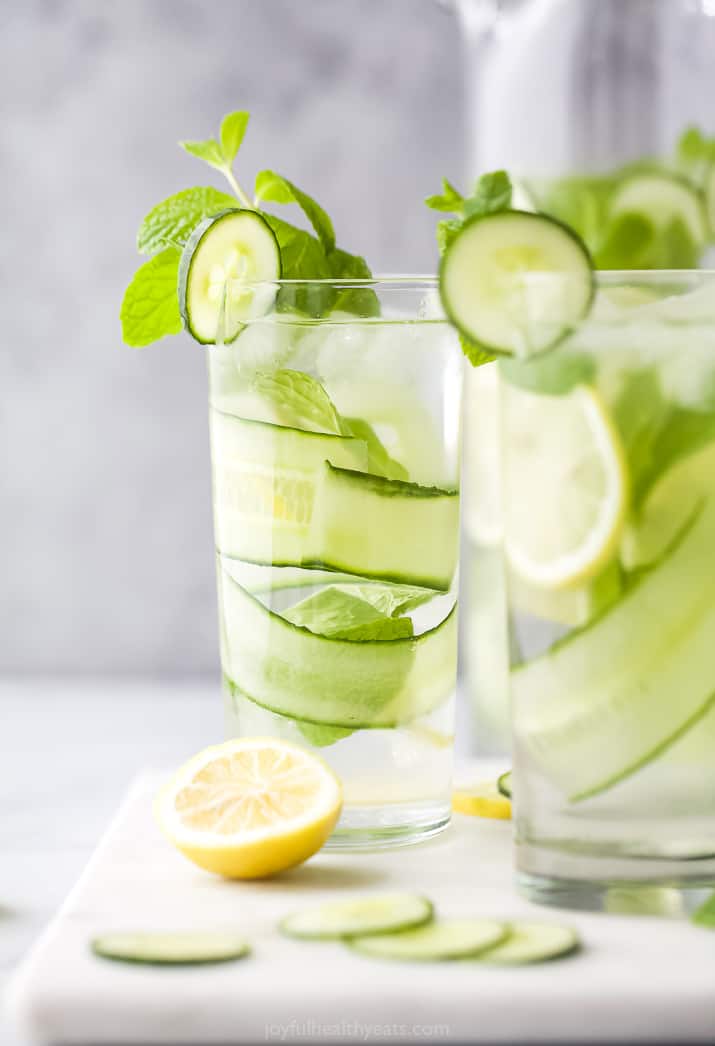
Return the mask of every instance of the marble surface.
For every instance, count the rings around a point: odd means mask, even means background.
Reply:
[[[223,726],[218,684],[184,685],[121,683],[104,680],[59,683],[38,679],[0,682],[0,988],[66,896],[90,856],[133,776],[146,765],[173,767],[205,745],[221,738]],[[0,1012],[0,1043],[4,1046],[27,1046],[15,1038]]]
[[[254,113],[238,168],[247,185],[263,166],[285,173],[321,201],[333,216],[342,247],[367,254],[375,271],[435,269],[434,218],[421,203],[443,174],[461,175],[463,127],[458,31],[455,18],[433,0],[128,0],[100,5],[92,0],[1,0],[0,5],[0,181],[4,227],[0,242],[0,309],[4,318],[0,359],[0,445],[3,449],[0,524],[3,596],[0,600],[0,672],[170,674],[210,672],[217,656],[203,351],[182,336],[138,352],[121,347],[118,311],[124,288],[138,261],[133,240],[140,219],[153,204],[184,186],[221,182],[221,176],[177,149],[177,139],[212,135],[223,112],[245,107]]]
[[[71,1043],[77,1046],[117,1042],[141,1044],[254,1043],[273,1040],[308,1042],[364,1042],[366,1037],[385,1035],[403,1041],[498,1043],[654,1042],[709,1043],[715,1036],[712,939],[710,933],[679,920],[543,910],[517,896],[511,879],[512,833],[508,822],[456,816],[447,831],[418,847],[352,855],[321,853],[305,865],[266,882],[229,883],[206,874],[184,860],[157,831],[150,805],[164,775],[143,773],[135,783],[78,885],[12,984],[11,996],[15,1020],[38,1044]],[[431,897],[441,915],[535,920],[571,923],[581,935],[583,950],[565,962],[507,969],[471,963],[415,965],[369,961],[336,942],[299,943],[276,933],[276,924],[291,912],[341,896],[409,890]],[[251,942],[252,955],[240,964],[167,971],[101,962],[88,952],[87,939],[110,930],[172,929],[180,925],[184,929],[234,928]],[[495,768],[481,764],[478,772],[491,776]]]

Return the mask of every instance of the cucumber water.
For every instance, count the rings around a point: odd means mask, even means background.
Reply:
[[[249,321],[233,343],[215,347],[209,354],[211,455],[222,662],[229,732],[275,736],[314,748],[337,771],[343,784],[345,840],[362,839],[379,811],[380,829],[369,834],[381,846],[401,837],[405,821],[428,832],[449,819],[457,637],[456,578],[460,502],[456,483],[459,417],[446,411],[442,380],[460,381],[456,339],[445,323],[434,323],[428,339],[417,323],[367,323],[363,329],[343,319],[323,327],[288,311]],[[418,426],[431,455],[421,468],[403,420]],[[355,373],[360,397],[345,395]],[[396,405],[394,417],[386,410],[392,398]]]
[[[512,466],[529,447],[530,490],[544,489],[541,472],[555,474],[563,453],[549,435],[558,418],[557,404],[585,389],[601,411],[597,437],[604,448],[610,439],[619,461],[620,484],[596,486],[596,443],[570,446],[569,465],[550,494],[549,521],[540,545],[549,567],[541,581],[519,575],[520,560],[513,557],[508,582],[514,644],[510,677],[513,711],[517,857],[526,891],[541,900],[566,898],[556,880],[569,880],[569,903],[597,905],[607,894],[603,878],[657,882],[666,879],[687,891],[690,880],[715,877],[715,657],[715,277],[671,273],[660,276],[603,276],[591,316],[549,358],[548,372],[525,361],[503,371],[504,381],[528,388],[533,415],[506,422],[506,455]],[[601,497],[621,521],[610,543],[591,544],[567,584],[549,586],[576,519],[587,533]],[[520,541],[545,515],[511,483],[505,543]],[[700,212],[676,182],[667,206],[682,207],[682,221],[700,221]],[[665,193],[670,183],[652,178],[644,190]],[[519,531],[508,532],[513,512],[519,514]]]

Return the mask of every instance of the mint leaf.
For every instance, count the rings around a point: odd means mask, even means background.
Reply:
[[[220,171],[224,171],[226,165],[222,149],[218,142],[213,139],[208,139],[203,141],[180,141],[180,146],[188,153],[206,162]]]
[[[413,636],[411,618],[386,616],[368,601],[348,591],[349,586],[328,586],[285,611],[282,615],[294,624],[304,627],[317,634],[331,638],[355,641],[386,641]]]
[[[607,226],[610,197],[619,180],[618,174],[612,175],[583,177],[575,176],[543,182],[531,181],[527,183],[527,190],[540,210],[572,227],[581,237],[592,252],[598,251],[604,238],[603,231]]]
[[[675,464],[715,439],[715,416],[710,412],[701,412],[684,408],[667,399],[663,392],[657,371],[653,368],[644,368],[629,374],[614,405],[613,415],[619,431],[627,458],[631,478],[633,505],[636,510],[641,506],[658,478]]]
[[[427,197],[424,201],[427,207],[441,212],[452,213],[457,213],[461,212],[464,199],[461,193],[444,177],[442,180],[442,193]]]
[[[489,362],[493,362],[498,357],[485,347],[467,338],[463,334],[459,334],[459,340],[462,351],[473,367],[477,367]]]
[[[390,479],[409,481],[409,474],[406,468],[390,456],[374,429],[369,423],[361,419],[350,418],[343,421],[343,433],[363,440],[367,443],[368,457],[368,472]]]
[[[701,248],[695,242],[688,227],[680,217],[674,217],[661,232],[660,239],[661,256],[657,268],[697,268],[700,263]]]
[[[426,589],[416,586],[396,584],[383,584],[375,582],[357,583],[351,582],[332,586],[337,590],[356,596],[366,601],[377,611],[386,617],[394,618],[399,617],[428,602],[436,596],[434,590]]]
[[[473,195],[464,200],[462,211],[465,218],[477,215],[484,215],[510,209],[512,199],[512,187],[510,178],[505,171],[501,170],[482,175],[477,182]]]
[[[715,929],[715,892],[691,915],[691,921],[697,925],[711,929]]]
[[[642,214],[632,213],[622,213],[607,223],[604,238],[594,257],[595,267],[601,269],[627,269],[645,266],[648,255],[656,240],[656,231],[652,222]]]
[[[380,316],[380,303],[376,292],[368,287],[339,289],[332,307],[334,311],[350,313],[363,318]],[[336,279],[357,280],[372,279],[372,273],[365,259],[336,248],[326,257],[332,276]]]
[[[146,215],[141,224],[137,236],[137,248],[140,253],[153,254],[168,246],[183,246],[196,225],[205,218],[227,208],[236,206],[235,198],[212,187],[195,187],[175,194],[158,204]]]
[[[335,234],[332,222],[325,210],[312,198],[284,177],[270,170],[264,170],[257,175],[255,185],[255,199],[257,203],[267,201],[284,204],[296,203],[300,207],[312,226],[324,250],[329,253],[335,249]]]
[[[288,369],[281,369],[273,372],[260,372],[254,377],[253,384],[260,395],[270,400],[277,409],[283,423],[289,427],[308,428],[312,431],[339,434],[343,434],[340,418],[324,387],[316,379],[305,373]]]
[[[715,138],[707,138],[697,126],[690,126],[685,129],[677,144],[676,151],[676,164],[686,175],[698,183],[702,182],[706,171],[711,163],[715,162]]]
[[[249,120],[249,113],[245,111],[236,111],[224,116],[220,129],[220,142],[222,155],[226,165],[231,167],[243,141]]]
[[[167,335],[179,333],[183,326],[179,310],[177,294],[178,267],[181,253],[177,248],[169,247],[154,256],[137,270],[125,293],[120,312],[123,340],[130,347],[143,347]]]
[[[463,223],[460,219],[450,219],[448,220],[441,220],[438,224],[436,230],[437,241],[440,254],[444,254],[447,249],[459,231]]]
[[[283,278],[296,280],[329,279],[334,275],[331,271],[323,249],[317,239],[306,232],[272,215],[261,212],[275,234],[280,248]]]

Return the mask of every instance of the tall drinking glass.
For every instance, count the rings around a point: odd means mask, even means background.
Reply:
[[[622,886],[673,887],[681,903],[715,886],[715,346],[715,272],[597,273],[596,297],[589,317],[554,349],[529,359],[504,361],[501,368],[506,575],[511,629],[511,685],[518,880],[523,890],[538,902],[607,909]],[[553,294],[560,276],[544,276]]]
[[[261,306],[233,343],[209,348],[209,405],[222,668],[229,735],[270,735],[292,740],[321,754],[343,780],[344,813],[329,845],[340,848],[408,843],[440,830],[449,821],[457,644],[456,601],[459,518],[458,473],[462,357],[454,334],[441,314],[435,279],[387,278],[368,281],[292,281],[228,288],[226,294],[248,295]]]

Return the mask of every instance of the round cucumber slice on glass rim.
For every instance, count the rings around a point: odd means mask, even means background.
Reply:
[[[192,931],[174,932],[124,932],[110,933],[96,937],[91,942],[92,951],[100,957],[123,962],[156,965],[189,965],[224,962],[241,958],[247,955],[250,949],[246,941],[238,935],[230,932]]]
[[[194,229],[184,248],[179,267],[178,292],[180,311],[187,331],[201,344],[229,343],[235,339],[245,323],[258,318],[270,310],[277,290],[269,282],[279,280],[282,272],[280,250],[276,237],[265,219],[256,211],[236,208],[226,210],[205,219]],[[245,286],[267,281],[266,287]]]
[[[331,902],[290,915],[281,921],[279,928],[288,936],[305,939],[332,939],[407,930],[429,922],[433,916],[433,907],[430,901],[423,896],[408,894],[385,894]]]
[[[708,239],[707,220],[703,197],[699,189],[684,177],[663,171],[654,171],[634,174],[625,178],[615,190],[610,202],[609,213],[611,217],[627,213],[643,215],[652,222],[657,232],[664,230],[672,221],[680,220],[695,245],[702,246]]]
[[[544,351],[561,341],[589,311],[595,290],[592,260],[585,245],[569,227],[546,215],[510,210],[471,218],[462,227],[443,256],[440,268],[440,293],[447,316],[464,337],[491,352],[524,357]]]

